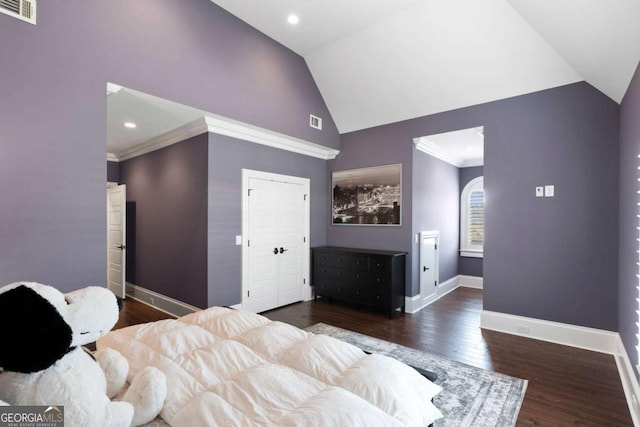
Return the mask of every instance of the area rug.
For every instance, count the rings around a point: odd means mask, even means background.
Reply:
[[[411,366],[435,372],[438,376],[436,383],[443,387],[443,391],[434,398],[434,405],[440,409],[444,418],[435,422],[435,427],[459,427],[464,426],[475,427],[514,426],[527,389],[527,381],[460,363],[438,356],[322,323],[319,323],[304,329],[311,333],[328,335],[356,346],[365,351],[389,356]]]

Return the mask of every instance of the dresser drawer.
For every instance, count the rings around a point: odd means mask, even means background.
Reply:
[[[369,267],[369,257],[360,255],[337,253],[332,253],[320,252],[315,255],[314,262],[319,265],[324,265],[336,267],[347,268],[366,271]]]
[[[320,296],[324,296],[332,298],[344,298],[347,293],[348,288],[341,284],[335,282],[319,280],[316,284],[316,294]]]
[[[314,272],[316,279],[327,279],[340,281],[349,279],[352,274],[349,270],[344,269],[335,267],[330,265],[319,265],[315,267]]]
[[[388,272],[390,268],[391,263],[391,259],[388,257],[375,256],[371,256],[369,260],[370,264],[369,267],[370,271],[375,272]]]

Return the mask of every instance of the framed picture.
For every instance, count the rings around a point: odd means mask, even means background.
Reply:
[[[332,172],[332,224],[337,225],[366,225],[397,226],[401,225],[401,186],[402,164],[389,165],[356,169]]]

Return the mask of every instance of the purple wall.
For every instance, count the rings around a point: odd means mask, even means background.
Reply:
[[[462,275],[466,275],[479,277],[483,277],[483,258],[465,257],[459,256],[458,265],[458,274]],[[471,180],[481,176],[483,176],[483,166],[479,166],[477,167],[468,167],[459,169],[459,176],[460,182],[459,193],[459,197],[461,197],[463,189]]]
[[[136,210],[135,231],[135,284],[173,298],[201,308],[207,308],[207,242],[208,134],[203,134],[170,146],[126,161],[121,163],[121,183],[127,186],[127,202],[134,202]]]
[[[112,161],[108,161],[107,164],[107,182],[113,182],[118,183],[120,178],[120,163],[118,162]]]
[[[409,253],[406,269],[406,294],[412,293],[412,270],[411,266],[412,234],[412,144],[408,145],[400,143],[395,137],[395,125],[389,125],[341,135],[341,152],[335,159],[328,162],[329,172],[327,190],[329,195],[331,182],[331,171],[336,171],[375,166],[394,164],[402,164],[401,226],[367,226],[335,225],[331,223],[331,218],[327,216],[327,244],[332,246],[399,251],[405,251]],[[326,211],[331,211],[331,202],[327,199]]]
[[[20,50],[7,43],[0,44],[0,60],[3,80],[27,83],[0,85],[0,171],[5,182],[12,182],[0,194],[4,204],[0,212],[0,284],[21,280],[43,281],[66,291],[90,284],[104,285],[106,281],[106,199],[105,195],[106,115],[106,85],[108,81],[330,147],[338,147],[339,136],[311,75],[303,59],[226,12],[208,0],[123,0],[93,1],[58,0],[38,2],[38,26],[30,25],[5,15],[0,15],[0,40],[20,40]],[[309,112],[323,117],[325,129],[321,132],[308,127]],[[47,118],[34,123],[33,117]]]
[[[639,281],[637,277],[638,271],[638,232],[637,228],[639,221],[636,215],[640,212],[637,204],[640,200],[637,192],[640,188],[638,181],[640,161],[638,157],[640,153],[640,67],[638,67],[621,105],[620,112],[620,177],[619,186],[620,209],[619,216],[620,220],[619,262],[618,307],[619,311],[618,320],[618,329],[633,367],[638,364],[638,353],[636,349],[638,342],[636,335],[638,331],[638,301],[637,303]],[[634,372],[638,377],[638,373],[634,368]]]
[[[233,305],[241,302],[241,285],[242,271],[241,246],[235,245],[235,235],[242,235],[242,203],[241,192],[243,168],[287,175],[310,178],[310,208],[311,212],[310,237],[310,247],[326,245],[326,226],[329,222],[328,209],[329,184],[327,180],[327,169],[325,161],[216,134],[209,134],[209,198],[208,249],[209,253],[208,266],[208,305]]]
[[[403,163],[403,226],[394,228],[354,227],[328,227],[327,244],[407,250],[411,253],[412,237],[409,213],[411,209],[412,138],[483,125],[485,129],[485,189],[487,193],[486,238],[484,253],[484,308],[488,310],[608,330],[617,330],[617,320],[618,180],[618,105],[587,83],[581,82],[544,91],[419,118],[343,135],[340,156],[330,164],[331,171],[380,164]],[[535,198],[534,187],[546,184],[555,184],[556,198]]]
[[[412,198],[413,214],[412,227],[414,236],[421,231],[432,230],[439,230],[439,284],[458,275],[459,223],[459,177],[458,168],[413,148],[413,179]],[[420,292],[419,276],[420,272],[420,258],[419,243],[415,243],[415,238],[411,248],[411,287],[407,295],[413,296]]]

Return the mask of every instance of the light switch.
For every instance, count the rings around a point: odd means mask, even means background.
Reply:
[[[236,235],[236,245],[242,245],[242,236],[240,235]]]
[[[554,185],[545,185],[544,190],[544,196],[547,197],[554,197]]]
[[[538,187],[536,187],[536,197],[543,197],[544,195],[544,187],[540,186]]]

